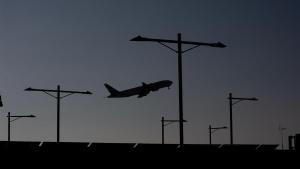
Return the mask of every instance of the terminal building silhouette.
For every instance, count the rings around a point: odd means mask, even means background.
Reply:
[[[69,152],[92,153],[115,152],[155,152],[153,153],[162,152],[169,152],[173,153],[180,152],[203,153],[210,152],[272,152],[283,151],[276,148],[280,145],[272,144],[261,144],[263,145],[255,144],[236,144],[232,145],[228,144],[211,144],[213,145],[205,144],[186,144],[182,147],[178,144],[161,144],[129,143],[99,143],[77,142],[59,142],[61,143],[53,142],[31,142],[11,141],[13,142],[2,141],[0,144],[0,151],[5,152],[39,152],[43,153],[60,152],[64,152],[69,153]],[[299,151],[299,141],[300,135],[295,136],[295,149],[289,151]]]
[[[178,152],[203,153],[207,153],[214,152],[212,153],[225,152],[287,152],[300,152],[300,133],[293,136],[289,136],[289,150],[281,150],[279,144],[213,144],[185,144],[182,148],[180,144],[162,144],[140,143],[104,143],[82,142],[41,142],[19,141],[0,141],[0,152],[25,152],[48,153],[56,152],[73,153],[94,153],[117,152],[145,152],[156,153],[165,152],[174,153]]]

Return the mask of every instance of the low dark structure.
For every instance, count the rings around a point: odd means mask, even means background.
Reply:
[[[154,144],[122,143],[88,143],[62,142],[58,143],[54,142],[4,142],[0,142],[0,152],[39,152],[43,153],[54,152],[63,152],[70,153],[68,152],[91,153],[116,152],[190,152],[194,153],[213,152],[276,152],[278,145],[258,145],[254,144],[248,145],[227,145],[215,144],[211,145],[207,144],[187,144],[182,147],[177,144]]]
[[[295,149],[296,151],[300,151],[300,134],[296,134],[295,137]]]

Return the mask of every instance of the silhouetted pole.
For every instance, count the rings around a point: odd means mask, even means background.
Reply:
[[[282,141],[282,150],[284,150],[284,142],[283,133],[282,135],[282,139],[281,137]]]
[[[233,145],[233,124],[232,109],[232,105],[233,107],[232,100],[232,93],[230,93],[229,96],[230,112],[230,144]]]
[[[254,97],[255,98],[236,98],[232,96],[232,93],[229,93],[229,98],[227,99],[229,99],[230,115],[230,144],[233,145],[233,114],[232,116],[233,105],[234,105],[242,101],[258,101],[258,99]],[[236,100],[236,102],[233,102],[233,100]]]
[[[24,115],[20,116],[19,115],[15,116],[12,116],[10,112],[9,111],[7,116],[8,120],[8,142],[12,141],[11,140],[11,122],[15,121],[21,118],[35,118],[35,117],[34,115],[30,115],[22,116]],[[16,118],[12,120],[11,119],[11,118]]]
[[[179,32],[178,37],[178,72],[179,90],[179,119],[180,141],[180,145],[183,146],[184,142],[184,134],[183,117],[183,94],[182,73],[182,48],[181,35]]]
[[[10,142],[10,125],[11,119],[10,121],[11,115],[10,117],[10,112],[8,112],[8,142]]]
[[[29,88],[25,89],[25,91],[36,91],[43,92],[52,97],[56,99],[57,101],[57,143],[61,142],[60,141],[60,103],[61,99],[62,99],[68,96],[75,94],[93,94],[89,91],[84,92],[76,91],[69,91],[61,90],[60,85],[58,85],[56,90],[41,89],[37,89]],[[61,97],[61,93],[67,94]],[[51,94],[52,93],[56,93],[56,96]]]
[[[164,144],[164,118],[163,116],[161,120],[162,134],[162,144]]]
[[[214,43],[206,43],[196,42],[186,41],[182,41],[181,33],[180,32],[177,36],[177,40],[157,39],[149,38],[138,36],[132,39],[131,41],[136,41],[153,42],[157,42],[167,48],[177,53],[178,55],[178,77],[179,97],[179,131],[180,143],[180,147],[182,148],[184,144],[184,128],[183,124],[184,120],[183,115],[183,97],[182,70],[182,54],[186,52],[194,49],[200,46],[206,46],[223,48],[226,47],[225,45],[220,42]],[[188,49],[183,51],[182,48],[182,44],[190,45],[194,45],[194,46]],[[177,50],[165,44],[166,43],[178,44],[177,45]]]
[[[209,142],[210,146],[212,143],[212,139],[211,136],[212,138],[211,134],[212,136],[211,130],[211,128],[212,130],[211,125],[209,125]]]
[[[57,88],[57,141],[59,144],[60,140],[60,98],[61,100],[60,93],[60,85],[58,85]]]

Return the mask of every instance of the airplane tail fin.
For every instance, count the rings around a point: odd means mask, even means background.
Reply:
[[[112,96],[119,94],[119,91],[114,88],[108,84],[106,83],[104,84],[107,89],[111,95]]]

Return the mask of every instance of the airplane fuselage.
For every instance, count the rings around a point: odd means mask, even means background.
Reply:
[[[138,95],[138,99],[139,98],[143,97],[147,95],[152,91],[152,92],[157,91],[162,88],[168,87],[168,88],[172,85],[172,81],[166,80],[165,80],[157,82],[148,84],[143,83],[143,85],[138,87],[133,88],[122,91],[118,91],[107,84],[105,84],[106,87],[110,93],[111,95],[107,97],[110,98],[119,98],[130,97],[136,95]]]

